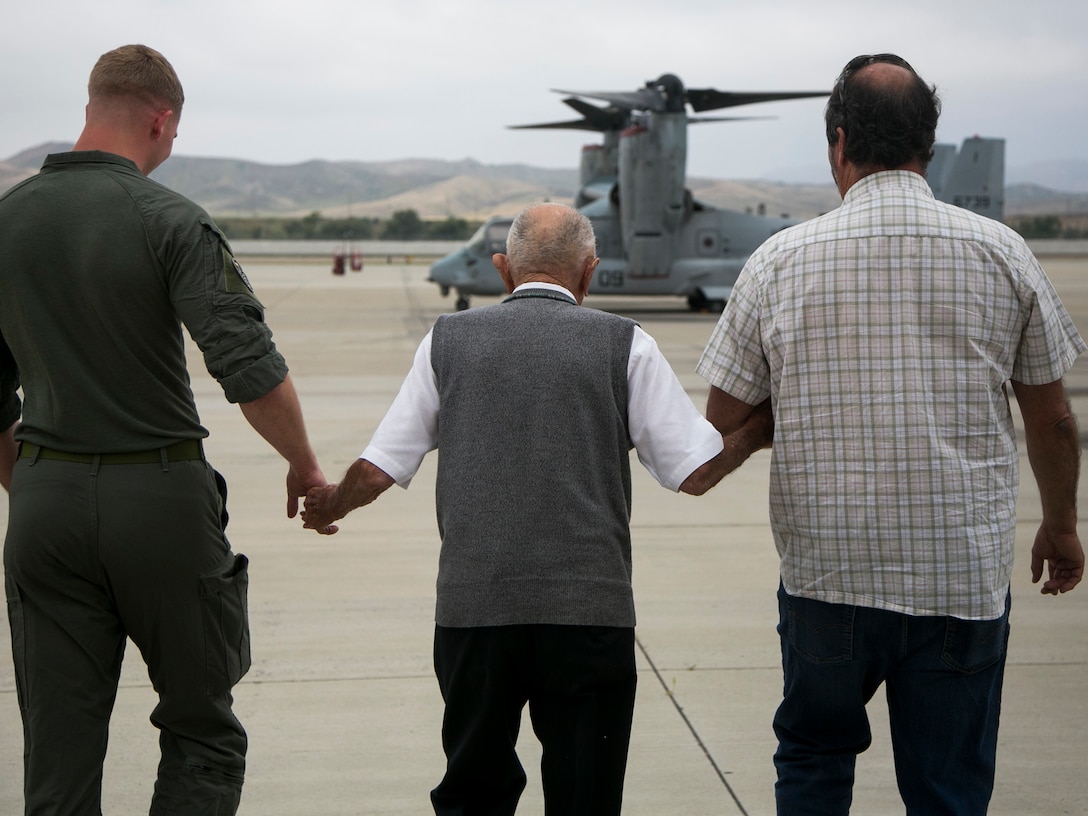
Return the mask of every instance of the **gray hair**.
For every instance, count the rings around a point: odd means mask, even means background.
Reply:
[[[595,255],[596,243],[592,225],[587,217],[577,210],[562,204],[549,203],[528,207],[515,218],[507,238],[507,256],[511,266],[521,273],[540,272],[559,274],[568,273]]]

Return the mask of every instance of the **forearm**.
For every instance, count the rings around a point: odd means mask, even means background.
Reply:
[[[1080,450],[1079,432],[1061,381],[1031,386],[1013,380],[1012,383],[1022,415],[1028,456],[1040,493],[1043,519],[1032,547],[1031,563],[1032,581],[1038,582],[1046,571],[1047,578],[1042,587],[1042,593],[1055,595],[1067,592],[1076,587],[1083,577],[1084,553],[1077,531],[1076,495],[1079,478]]]
[[[1025,435],[1029,462],[1039,489],[1044,524],[1054,533],[1069,533],[1075,531],[1077,522],[1077,494],[1080,464],[1080,437],[1075,417],[1069,411],[1065,416],[1043,427],[1025,426]]]
[[[300,475],[320,469],[308,438],[299,400],[289,374],[282,383],[263,397],[253,401],[238,404],[248,423],[289,463],[292,470]]]
[[[755,405],[749,404],[711,385],[708,394],[705,418],[725,437],[740,429],[747,423],[753,419],[753,415],[759,414],[763,420],[773,420],[770,397]]]
[[[332,503],[336,513],[336,518],[341,518],[353,510],[371,503],[395,483],[388,474],[366,459],[358,459],[348,470],[344,478],[336,488],[336,493]]]
[[[396,482],[389,475],[367,460],[359,458],[349,469],[340,483],[311,489],[307,494],[302,515],[305,527],[324,533],[336,532],[335,522],[343,518],[353,510],[371,503]]]
[[[770,445],[773,439],[773,420],[768,402],[761,405],[751,414],[740,428],[723,436],[723,449],[721,453],[698,468],[681,484],[679,491],[692,495],[702,495],[739,467],[756,451]]]
[[[1023,419],[1028,459],[1039,489],[1043,515],[1043,524],[1050,532],[1058,534],[1075,532],[1077,518],[1076,503],[1080,463],[1080,439],[1077,425],[1061,380],[1042,385],[1029,386],[1014,380],[1012,384]]]

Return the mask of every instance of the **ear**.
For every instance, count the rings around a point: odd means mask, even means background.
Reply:
[[[845,161],[846,135],[844,129],[840,127],[836,129],[837,139],[835,144],[831,145],[831,154],[833,163],[838,167],[842,167]]]
[[[492,257],[493,264],[498,271],[507,289],[508,293],[512,293],[516,287],[510,269],[509,261],[507,255],[500,253],[495,253]]]
[[[852,182],[849,177],[848,170],[848,161],[845,154],[847,137],[844,130],[840,127],[836,129],[837,139],[834,144],[829,144],[828,155],[833,179],[841,196],[844,196]]]
[[[164,109],[157,112],[152,120],[151,135],[154,140],[160,139],[163,135],[165,130],[166,124],[173,115],[173,111],[169,109]]]
[[[600,262],[600,258],[594,257],[587,261],[583,269],[579,283],[579,291],[575,293],[580,304],[587,294],[595,271]]]

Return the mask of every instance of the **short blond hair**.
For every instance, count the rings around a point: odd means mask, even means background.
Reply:
[[[88,84],[88,95],[91,100],[102,99],[131,98],[153,104],[166,105],[179,117],[184,101],[184,92],[176,73],[171,65],[161,53],[144,45],[133,44],[119,47],[102,55],[92,70]]]

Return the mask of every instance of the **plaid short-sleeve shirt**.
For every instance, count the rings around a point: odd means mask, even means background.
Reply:
[[[862,605],[919,615],[951,615],[968,619],[992,619],[1002,614],[1012,566],[1018,467],[1015,433],[1005,385],[1009,378],[1035,386],[1059,380],[1086,346],[1037,261],[1017,234],[997,222],[936,201],[922,176],[902,170],[872,174],[853,185],[838,210],[774,235],[749,259],[697,368],[711,384],[752,405],[771,396],[776,422],[770,485],[770,513],[786,591],[827,602]]]

